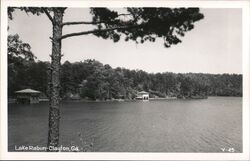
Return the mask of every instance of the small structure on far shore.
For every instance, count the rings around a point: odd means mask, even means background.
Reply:
[[[23,89],[25,90],[20,90],[15,92],[16,94],[16,99],[17,103],[31,103],[29,104],[39,103],[39,97],[41,93],[42,92],[34,90],[32,89]]]
[[[139,100],[149,100],[149,93],[144,91],[140,91],[142,92],[138,92],[137,95],[136,99]]]

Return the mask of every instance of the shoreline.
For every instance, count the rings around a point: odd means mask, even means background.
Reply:
[[[128,99],[117,99],[101,100],[97,100],[81,99],[73,99],[61,100],[61,102],[83,102],[96,103],[113,102],[146,102],[150,101],[165,100],[191,100],[208,99],[210,97],[243,97],[241,96],[193,96],[191,97],[182,97],[184,98],[172,97],[156,98],[149,98],[149,100],[144,100]],[[8,104],[11,104],[16,103],[15,100],[16,99],[9,98],[8,100]],[[49,102],[49,99],[41,99],[40,102]]]

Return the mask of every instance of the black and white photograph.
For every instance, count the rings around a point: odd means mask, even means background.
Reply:
[[[23,3],[9,3],[4,0],[5,4],[0,13],[5,15],[5,34],[2,34],[6,42],[5,51],[1,48],[1,69],[4,65],[6,80],[5,86],[1,86],[1,94],[6,93],[5,97],[1,96],[1,101],[5,98],[5,107],[1,102],[1,109],[5,111],[5,144],[6,153],[13,152],[17,155],[23,155],[43,152],[55,154],[94,154],[98,152],[113,153],[145,154],[150,153],[167,155],[171,153],[184,154],[196,153],[226,155],[248,154],[247,150],[249,139],[244,133],[249,134],[249,128],[242,125],[249,125],[249,114],[243,114],[249,104],[249,90],[245,90],[248,85],[249,60],[244,59],[244,50],[249,50],[249,46],[242,45],[249,39],[244,38],[245,30],[244,15],[249,8],[233,6],[217,7],[216,1],[214,7],[199,6],[195,4],[172,6],[166,2],[158,6],[140,5],[88,5],[79,2],[79,6],[71,5],[64,1],[65,5],[50,5],[48,1],[42,5],[38,5]],[[1,133],[3,133],[3,124],[1,124]]]

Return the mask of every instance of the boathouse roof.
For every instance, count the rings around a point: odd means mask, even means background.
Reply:
[[[37,94],[42,92],[36,90],[30,89],[24,89],[22,90],[17,91],[14,93],[37,93]]]
[[[148,92],[142,91],[140,92],[137,93],[139,94],[150,94]]]

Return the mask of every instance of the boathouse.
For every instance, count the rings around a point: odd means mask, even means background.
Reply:
[[[39,103],[39,97],[41,93],[42,92],[31,89],[22,89],[24,90],[20,90],[15,92],[16,96],[17,103],[28,103],[30,104]]]
[[[144,91],[140,91],[142,92],[138,92],[137,95],[136,99],[139,100],[149,100],[149,93]]]

